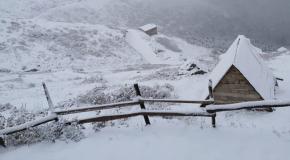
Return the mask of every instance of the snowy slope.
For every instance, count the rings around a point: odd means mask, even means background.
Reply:
[[[123,31],[119,29],[112,29],[105,26],[99,25],[71,24],[70,23],[52,22],[37,20],[18,20],[2,19],[0,27],[2,31],[0,34],[1,44],[1,50],[2,55],[0,59],[0,68],[8,69],[12,71],[25,71],[35,68],[41,71],[53,71],[68,68],[73,68],[77,70],[96,70],[97,68],[100,70],[107,68],[119,68],[126,65],[140,63],[141,57],[129,46],[125,40]],[[113,66],[110,64],[116,64]]]
[[[144,57],[147,62],[154,64],[158,64],[162,63],[161,60],[159,60],[154,52],[154,50],[149,42],[150,42],[150,37],[143,32],[136,30],[128,30],[126,34],[126,41]]]
[[[175,70],[174,76],[177,77],[179,65],[190,62],[194,63],[208,71],[211,66],[203,63],[206,59],[214,65],[215,58],[210,56],[212,50],[189,44],[182,40],[175,37],[170,37],[161,34],[155,37],[149,37],[140,31],[129,29],[129,33],[126,29],[114,28],[103,25],[93,25],[78,23],[53,22],[45,20],[31,20],[2,18],[0,21],[0,51],[1,55],[0,60],[0,95],[0,99],[2,103],[11,103],[17,106],[25,106],[32,109],[41,109],[46,107],[46,104],[41,86],[42,81],[47,82],[53,98],[56,103],[75,97],[79,94],[83,93],[95,86],[106,84],[111,85],[111,80],[119,79],[121,81],[113,81],[118,85],[129,80],[145,79],[146,75],[158,78],[161,76],[155,74],[156,70],[160,72],[164,69]],[[135,74],[139,70],[144,70],[142,74]],[[121,77],[122,74],[126,75],[123,81]],[[116,72],[124,72],[116,75]],[[38,99],[34,99],[38,96],[42,97]],[[159,53],[155,52],[160,49]],[[172,74],[171,71],[167,74]]]
[[[0,159],[11,160],[16,160],[21,158],[58,160],[64,158],[77,159],[82,158],[91,159],[99,158],[106,159],[114,159],[118,158],[127,159],[164,159],[185,159],[197,158],[209,160],[214,159],[220,160],[225,159],[236,159],[240,160],[247,159],[252,159],[256,160],[261,159],[271,160],[284,159],[289,156],[290,138],[289,118],[290,108],[282,108],[270,113],[242,111],[219,113],[217,117],[217,129],[211,128],[209,119],[203,118],[191,118],[171,119],[151,118],[152,125],[145,127],[142,117],[138,117],[129,119],[126,124],[122,125],[107,127],[98,132],[94,132],[87,128],[87,138],[77,143],[71,142],[67,143],[59,142],[52,144],[43,143],[30,146],[24,146],[16,149],[2,150]],[[285,80],[279,84],[278,97],[283,99],[289,97],[290,93],[290,78],[289,74],[290,68],[286,67],[290,58],[290,55],[285,54],[268,61],[275,74],[279,74]],[[180,97],[187,98],[192,96],[197,97],[199,94],[198,88],[203,79],[206,79],[206,75],[199,78],[195,77],[172,82],[176,89],[176,91]],[[81,157],[79,153],[82,153]]]

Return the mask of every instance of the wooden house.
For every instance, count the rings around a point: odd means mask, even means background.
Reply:
[[[157,27],[157,25],[153,24],[146,24],[146,25],[139,27],[139,31],[140,30],[146,33],[147,35],[152,36],[158,34]]]
[[[243,36],[239,36],[232,44],[225,54],[221,55],[221,59],[217,66],[213,70],[209,78],[212,82],[213,95],[215,104],[226,104],[242,102],[248,101],[269,100],[275,98],[275,89],[276,79],[270,70],[265,63],[264,63],[260,54],[262,51],[251,44],[250,40]]]

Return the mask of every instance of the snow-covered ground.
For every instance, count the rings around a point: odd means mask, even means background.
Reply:
[[[203,63],[207,61],[214,62],[216,57],[210,55],[212,50],[190,44],[178,38],[161,35],[150,37],[138,30],[129,29],[128,31],[124,29],[112,28],[102,25],[97,25],[75,24],[59,22],[52,22],[41,20],[12,20],[4,18],[1,22],[2,31],[0,34],[0,50],[2,55],[0,59],[0,81],[1,95],[0,99],[2,103],[11,103],[18,106],[25,106],[33,109],[42,108],[46,105],[41,86],[41,82],[46,82],[50,90],[55,103],[72,98],[93,88],[102,84],[112,85],[114,83],[119,85],[125,82],[129,83],[133,81],[137,82],[149,75],[148,79],[153,78],[159,78],[158,75],[154,76],[156,71],[169,70],[167,74],[173,74],[171,70],[176,72],[181,71],[180,65],[190,63],[195,63],[202,69],[206,71],[214,66]],[[33,97],[40,97],[38,100]]]
[[[131,86],[137,82],[141,85],[151,86],[168,84],[172,85],[174,94],[181,99],[200,99],[206,89],[208,74],[194,74],[198,71],[210,72],[217,62],[218,56],[214,50],[190,44],[182,39],[160,33],[156,36],[150,37],[135,28],[127,28],[122,25],[113,27],[100,23],[91,23],[100,19],[103,15],[96,14],[102,7],[111,2],[88,0],[20,1],[12,0],[8,2],[0,1],[0,104],[10,103],[18,107],[25,107],[31,111],[40,111],[48,108],[42,87],[40,82],[46,82],[52,99],[56,106],[86,94],[96,87],[106,87],[100,92],[109,93],[116,87]],[[41,143],[18,147],[0,148],[0,160],[37,159],[57,160],[67,158],[72,160],[87,159],[182,159],[204,159],[213,160],[236,159],[241,160],[245,159],[286,160],[290,155],[290,108],[279,108],[275,112],[269,113],[262,112],[240,111],[217,113],[217,128],[212,128],[210,119],[198,117],[188,118],[151,118],[152,125],[148,126],[144,125],[143,117],[131,118],[125,121],[116,121],[95,132],[89,124],[85,126],[85,138],[78,142],[70,142],[57,141],[53,143],[40,142]],[[277,99],[286,99],[290,97],[290,52],[285,48],[281,48],[276,52],[262,54],[274,75],[285,80],[280,82],[277,94]],[[178,104],[166,108],[173,108],[183,110],[199,110],[198,105]],[[132,110],[136,110],[140,106],[133,106]],[[109,113],[114,111],[109,110],[101,113]],[[88,113],[80,116],[88,116]]]
[[[64,158],[77,159],[83,158],[88,159],[93,159],[97,158],[106,159],[114,159],[118,158],[125,159],[191,159],[195,158],[202,159],[269,159],[269,160],[286,159],[289,157],[290,138],[289,116],[290,112],[290,108],[281,108],[272,113],[261,113],[245,111],[240,111],[219,113],[217,117],[217,129],[211,128],[210,119],[206,118],[183,118],[173,119],[151,118],[152,125],[144,127],[143,117],[131,118],[124,124],[106,127],[95,133],[89,126],[86,130],[86,138],[77,143],[73,142],[65,143],[61,141],[54,143],[43,143],[15,148],[2,149],[0,160],[29,159],[42,159],[55,160]],[[184,76],[179,79],[174,78],[174,73],[172,79],[158,75],[155,78],[142,80],[142,77],[146,78],[160,70],[177,66],[178,63],[170,65],[152,65],[148,64],[135,68],[131,66],[123,70],[113,70],[99,73],[91,72],[78,73],[71,70],[43,73],[24,73],[20,82],[12,80],[19,78],[13,73],[3,73],[2,87],[11,84],[19,88],[1,90],[1,98],[5,102],[9,102],[16,105],[23,103],[30,109],[39,109],[37,106],[45,108],[47,106],[40,83],[42,81],[46,81],[50,91],[51,96],[55,103],[72,98],[93,88],[104,83],[110,86],[132,84],[135,82],[145,85],[149,85],[169,83],[174,86],[174,90],[179,98],[188,98],[197,99],[201,97],[201,93],[205,90],[207,75]],[[268,59],[268,63],[276,75],[285,80],[279,83],[278,98],[288,98],[290,94],[290,79],[288,63],[290,59],[289,52]],[[85,80],[102,74],[101,81],[99,77],[90,83],[81,83]],[[192,108],[192,105],[181,105],[175,107],[178,108]],[[29,83],[36,83],[34,87],[28,88]]]
[[[193,159],[219,160],[228,159],[253,159],[258,160],[262,159],[269,160],[281,160],[289,158],[289,139],[277,136],[275,133],[265,130],[261,130],[249,128],[244,129],[238,128],[221,128],[217,129],[207,128],[203,129],[194,127],[187,124],[175,123],[165,123],[155,124],[148,127],[142,127],[142,126],[126,128],[111,128],[105,129],[77,143],[70,143],[68,144],[61,142],[54,144],[45,144],[45,143],[22,147],[16,150],[12,149],[6,153],[1,153],[1,159],[6,160],[29,158],[30,159],[56,160],[61,159],[85,159],[89,160],[98,159],[161,159],[167,159],[171,160],[182,159],[182,160]]]

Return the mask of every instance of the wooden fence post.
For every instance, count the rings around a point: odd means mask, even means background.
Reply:
[[[49,113],[53,113],[54,109],[54,106],[48,91],[48,90],[46,85],[43,81],[42,84],[46,98],[48,103],[49,109]],[[59,120],[57,117],[55,121],[58,121]]]
[[[209,99],[213,99],[214,98],[213,95],[212,80],[210,78],[208,86],[209,94]]]
[[[216,114],[215,114],[211,117],[212,119],[212,127],[215,128],[216,128]]]
[[[134,88],[136,92],[137,97],[138,96],[141,96],[141,94],[138,84],[134,84]],[[150,121],[148,116],[146,115],[144,115],[144,118],[146,125],[150,125]],[[141,109],[146,109],[144,103],[145,102],[140,102],[140,105]]]
[[[50,96],[47,88],[45,83],[43,81],[42,83],[43,87],[46,98],[48,103],[49,109],[51,111],[53,111],[54,107],[54,105],[53,104]]]
[[[0,137],[0,146],[6,147],[5,143],[4,138]]]

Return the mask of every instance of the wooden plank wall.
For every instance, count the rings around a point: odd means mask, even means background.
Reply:
[[[215,88],[213,92],[215,101],[215,104],[226,104],[243,102],[248,101],[256,101],[263,100],[262,98],[254,88],[242,74],[236,67],[232,66],[219,83]]]

